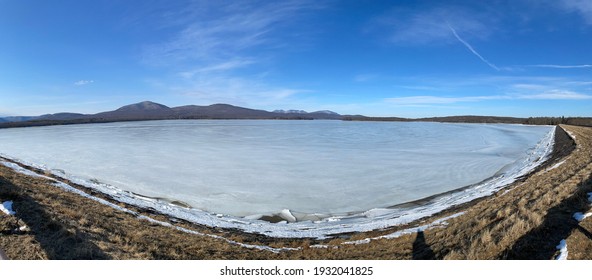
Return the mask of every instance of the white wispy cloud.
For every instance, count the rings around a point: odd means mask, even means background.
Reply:
[[[355,76],[354,76],[353,80],[356,82],[367,82],[376,79],[378,76],[375,74],[359,74]]]
[[[592,99],[592,95],[588,95],[569,91],[556,90],[552,91],[536,94],[528,94],[512,96],[510,95],[476,96],[454,97],[426,96],[414,96],[391,98],[384,99],[387,102],[398,105],[422,105],[445,104],[450,104],[470,102],[477,102],[491,100],[571,100],[587,100]]]
[[[592,81],[568,81],[567,84],[571,86],[590,86],[592,85]]]
[[[81,80],[74,82],[74,85],[79,86],[81,86],[89,84],[94,83],[94,80]]]
[[[529,67],[548,68],[567,69],[587,68],[592,68],[592,64],[571,65],[566,65],[546,64],[539,64],[537,65],[526,65]]]
[[[453,27],[449,24],[448,23],[448,27],[452,32],[455,38],[464,45],[476,56],[490,67],[495,70],[499,71],[500,69],[495,65],[487,60],[482,56],[467,42],[461,38]]]
[[[256,79],[221,75],[197,75],[190,79],[185,79],[181,81],[171,89],[174,94],[188,98],[194,102],[202,104],[221,103],[228,103],[241,106],[252,106],[258,108],[264,107],[269,105],[286,103],[288,104],[300,95],[312,92],[306,89],[270,85],[264,81]]]
[[[479,90],[488,89],[495,89],[499,94],[516,93],[533,93],[558,89],[568,90],[576,92],[588,92],[592,90],[589,86],[592,85],[592,79],[580,79],[573,77],[568,77],[537,75],[528,76],[524,75],[478,75],[455,77],[432,76],[428,75],[409,77],[400,77],[394,80],[401,85],[400,88],[412,90],[437,90],[452,92],[460,92],[467,89]]]
[[[168,79],[164,78],[157,81],[159,87],[170,93],[190,99],[190,102],[206,104],[220,102],[259,107],[264,104],[289,100],[306,90],[288,85],[277,86],[267,80],[265,73],[272,71],[264,66],[273,64],[275,53],[299,47],[286,44],[285,37],[298,36],[300,42],[306,41],[306,37],[298,33],[299,28],[291,28],[292,32],[281,32],[284,28],[308,24],[302,20],[310,11],[324,8],[314,0],[287,0],[285,1],[232,1],[211,3],[207,1],[196,3],[178,12],[166,16],[164,25],[176,31],[168,39],[161,42],[145,46],[142,56],[143,62],[158,67],[170,69],[173,74]]]
[[[246,67],[255,63],[253,59],[240,58],[239,59],[229,60],[224,62],[211,64],[188,71],[179,72],[179,75],[185,78],[191,78],[197,74],[210,74],[218,72],[223,72],[241,68]]]
[[[539,84],[519,83],[515,84],[513,84],[510,86],[514,89],[518,90],[535,91],[543,91],[548,90],[548,86]]]
[[[208,6],[190,14],[191,20],[174,20],[184,23],[176,35],[167,41],[147,46],[143,54],[146,62],[158,64],[174,64],[180,61],[204,61],[208,63],[225,63],[228,57],[234,59],[244,57],[249,50],[255,48],[266,48],[271,49],[282,44],[281,40],[276,39],[277,31],[280,27],[293,23],[298,17],[306,11],[317,8],[313,1],[268,1],[264,2],[242,1]]]
[[[450,33],[446,23],[454,25],[458,31],[464,34],[470,34],[470,38],[483,40],[489,37],[494,29],[492,27],[495,20],[495,16],[491,14],[484,14],[484,12],[472,10],[465,7],[446,5],[448,6],[438,6],[428,9],[419,9],[415,10],[395,9],[387,12],[383,15],[376,18],[370,22],[367,28],[368,32],[378,31],[386,35],[389,41],[396,44],[405,45],[409,45],[443,43],[452,43],[454,38]]]
[[[550,78],[546,81],[542,77],[538,81],[533,79],[531,83],[511,83],[505,90],[512,98],[517,99],[540,100],[587,100],[592,99],[591,89],[589,87],[592,83],[591,81],[572,80],[560,78]]]
[[[544,92],[531,94],[505,95],[477,96],[461,96],[457,97],[435,96],[412,96],[388,98],[383,101],[397,105],[407,106],[410,105],[418,106],[440,104],[450,104],[487,101],[496,100],[587,100],[592,99],[592,95],[583,94],[566,90],[552,90]]]
[[[558,0],[553,2],[560,6],[559,7],[571,12],[575,12],[581,15],[588,24],[592,25],[592,1],[586,0]]]
[[[406,95],[383,99],[386,103],[399,106],[414,106],[418,107],[432,105],[450,106],[455,104],[484,102],[488,101],[547,100],[565,101],[592,100],[592,81],[586,80],[545,76],[522,76],[518,77],[512,76],[486,75],[487,76],[464,77],[456,79],[441,79],[437,77],[415,77],[416,86],[400,86]],[[444,89],[445,94],[430,95],[426,94],[413,94],[413,91],[425,92],[424,88],[428,90],[437,89]],[[483,92],[483,94],[474,96],[462,94],[462,92]],[[409,78],[405,83],[414,83]]]
[[[443,104],[451,104],[465,102],[476,102],[480,101],[489,100],[508,99],[503,96],[463,96],[459,97],[425,96],[408,96],[406,97],[402,97],[388,98],[384,101],[391,103],[398,105],[420,105]]]
[[[442,91],[447,90],[446,88],[433,86],[417,85],[406,85],[404,86],[400,86],[401,88],[410,90],[421,91]]]
[[[522,99],[546,100],[587,100],[592,99],[592,95],[583,94],[567,90],[552,90],[536,94],[530,94],[520,95],[515,98]]]

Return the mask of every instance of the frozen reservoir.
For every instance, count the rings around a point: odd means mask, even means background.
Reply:
[[[511,177],[520,175],[536,166],[552,149],[554,127],[544,126],[379,122],[240,120],[171,120],[4,129],[0,130],[0,152],[3,156],[50,170],[55,174],[85,182],[100,182],[113,188],[167,201],[180,201],[196,209],[244,220],[276,215],[286,220],[318,220],[364,214],[365,218],[375,218],[394,206],[470,186],[480,188],[480,184],[492,184],[497,187]]]

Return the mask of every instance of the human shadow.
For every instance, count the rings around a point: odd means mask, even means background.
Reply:
[[[425,236],[423,231],[418,231],[417,236],[413,244],[413,248],[412,257],[413,260],[431,260],[435,259],[435,254],[431,247],[426,243]]]
[[[16,186],[11,182],[0,177],[0,198],[13,200],[17,218],[21,220],[29,227],[29,232],[25,234],[31,234],[40,245],[47,255],[48,259],[57,259],[68,260],[79,259],[86,260],[109,259],[111,258],[106,254],[91,241],[91,236],[79,230],[73,226],[66,226],[67,221],[63,221],[53,218],[44,207],[37,202],[23,190]]]
[[[539,227],[533,229],[518,239],[513,246],[504,252],[500,257],[504,259],[536,259],[547,260],[552,258],[557,251],[556,246],[562,240],[567,238],[574,229],[578,229],[584,233],[587,237],[592,239],[590,232],[580,226],[578,221],[573,218],[574,212],[586,212],[590,207],[586,194],[592,190],[592,174],[589,178],[581,183],[576,193],[570,197],[564,200],[558,205],[550,209]]]
[[[591,233],[586,229],[580,225],[578,223],[577,228],[577,229],[589,239],[592,240],[592,233]]]

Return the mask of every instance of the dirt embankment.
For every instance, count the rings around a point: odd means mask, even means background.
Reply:
[[[57,187],[49,179],[27,176],[0,165],[0,202],[10,200],[14,203],[15,216],[0,215],[0,245],[11,259],[427,259],[551,259],[557,253],[555,247],[562,239],[566,239],[570,258],[592,259],[592,217],[579,222],[573,218],[573,213],[589,211],[590,205],[586,194],[592,191],[592,128],[566,126],[562,127],[576,137],[577,147],[562,129],[557,130],[555,155],[550,161],[525,178],[494,195],[455,208],[407,226],[413,227],[430,223],[438,219],[464,210],[464,215],[448,220],[446,225],[392,239],[379,239],[356,245],[345,242],[386,235],[405,228],[401,227],[379,231],[346,235],[323,241],[304,239],[277,239],[225,229],[209,228],[171,219],[145,209],[140,209],[119,203],[85,188],[76,185],[80,190],[128,209],[135,213],[124,212]],[[138,219],[143,216],[205,234],[212,234],[218,237],[188,233],[144,219]],[[274,252],[237,245],[235,242],[252,245],[263,245],[275,248],[287,247],[299,249]]]

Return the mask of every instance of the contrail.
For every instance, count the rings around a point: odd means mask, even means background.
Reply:
[[[500,67],[499,69],[495,64],[491,63],[481,56],[478,52],[474,50],[472,46],[465,41],[459,36],[454,28],[449,24],[448,25],[448,26],[456,38],[463,44],[475,55],[481,60],[496,71],[500,71]]]

